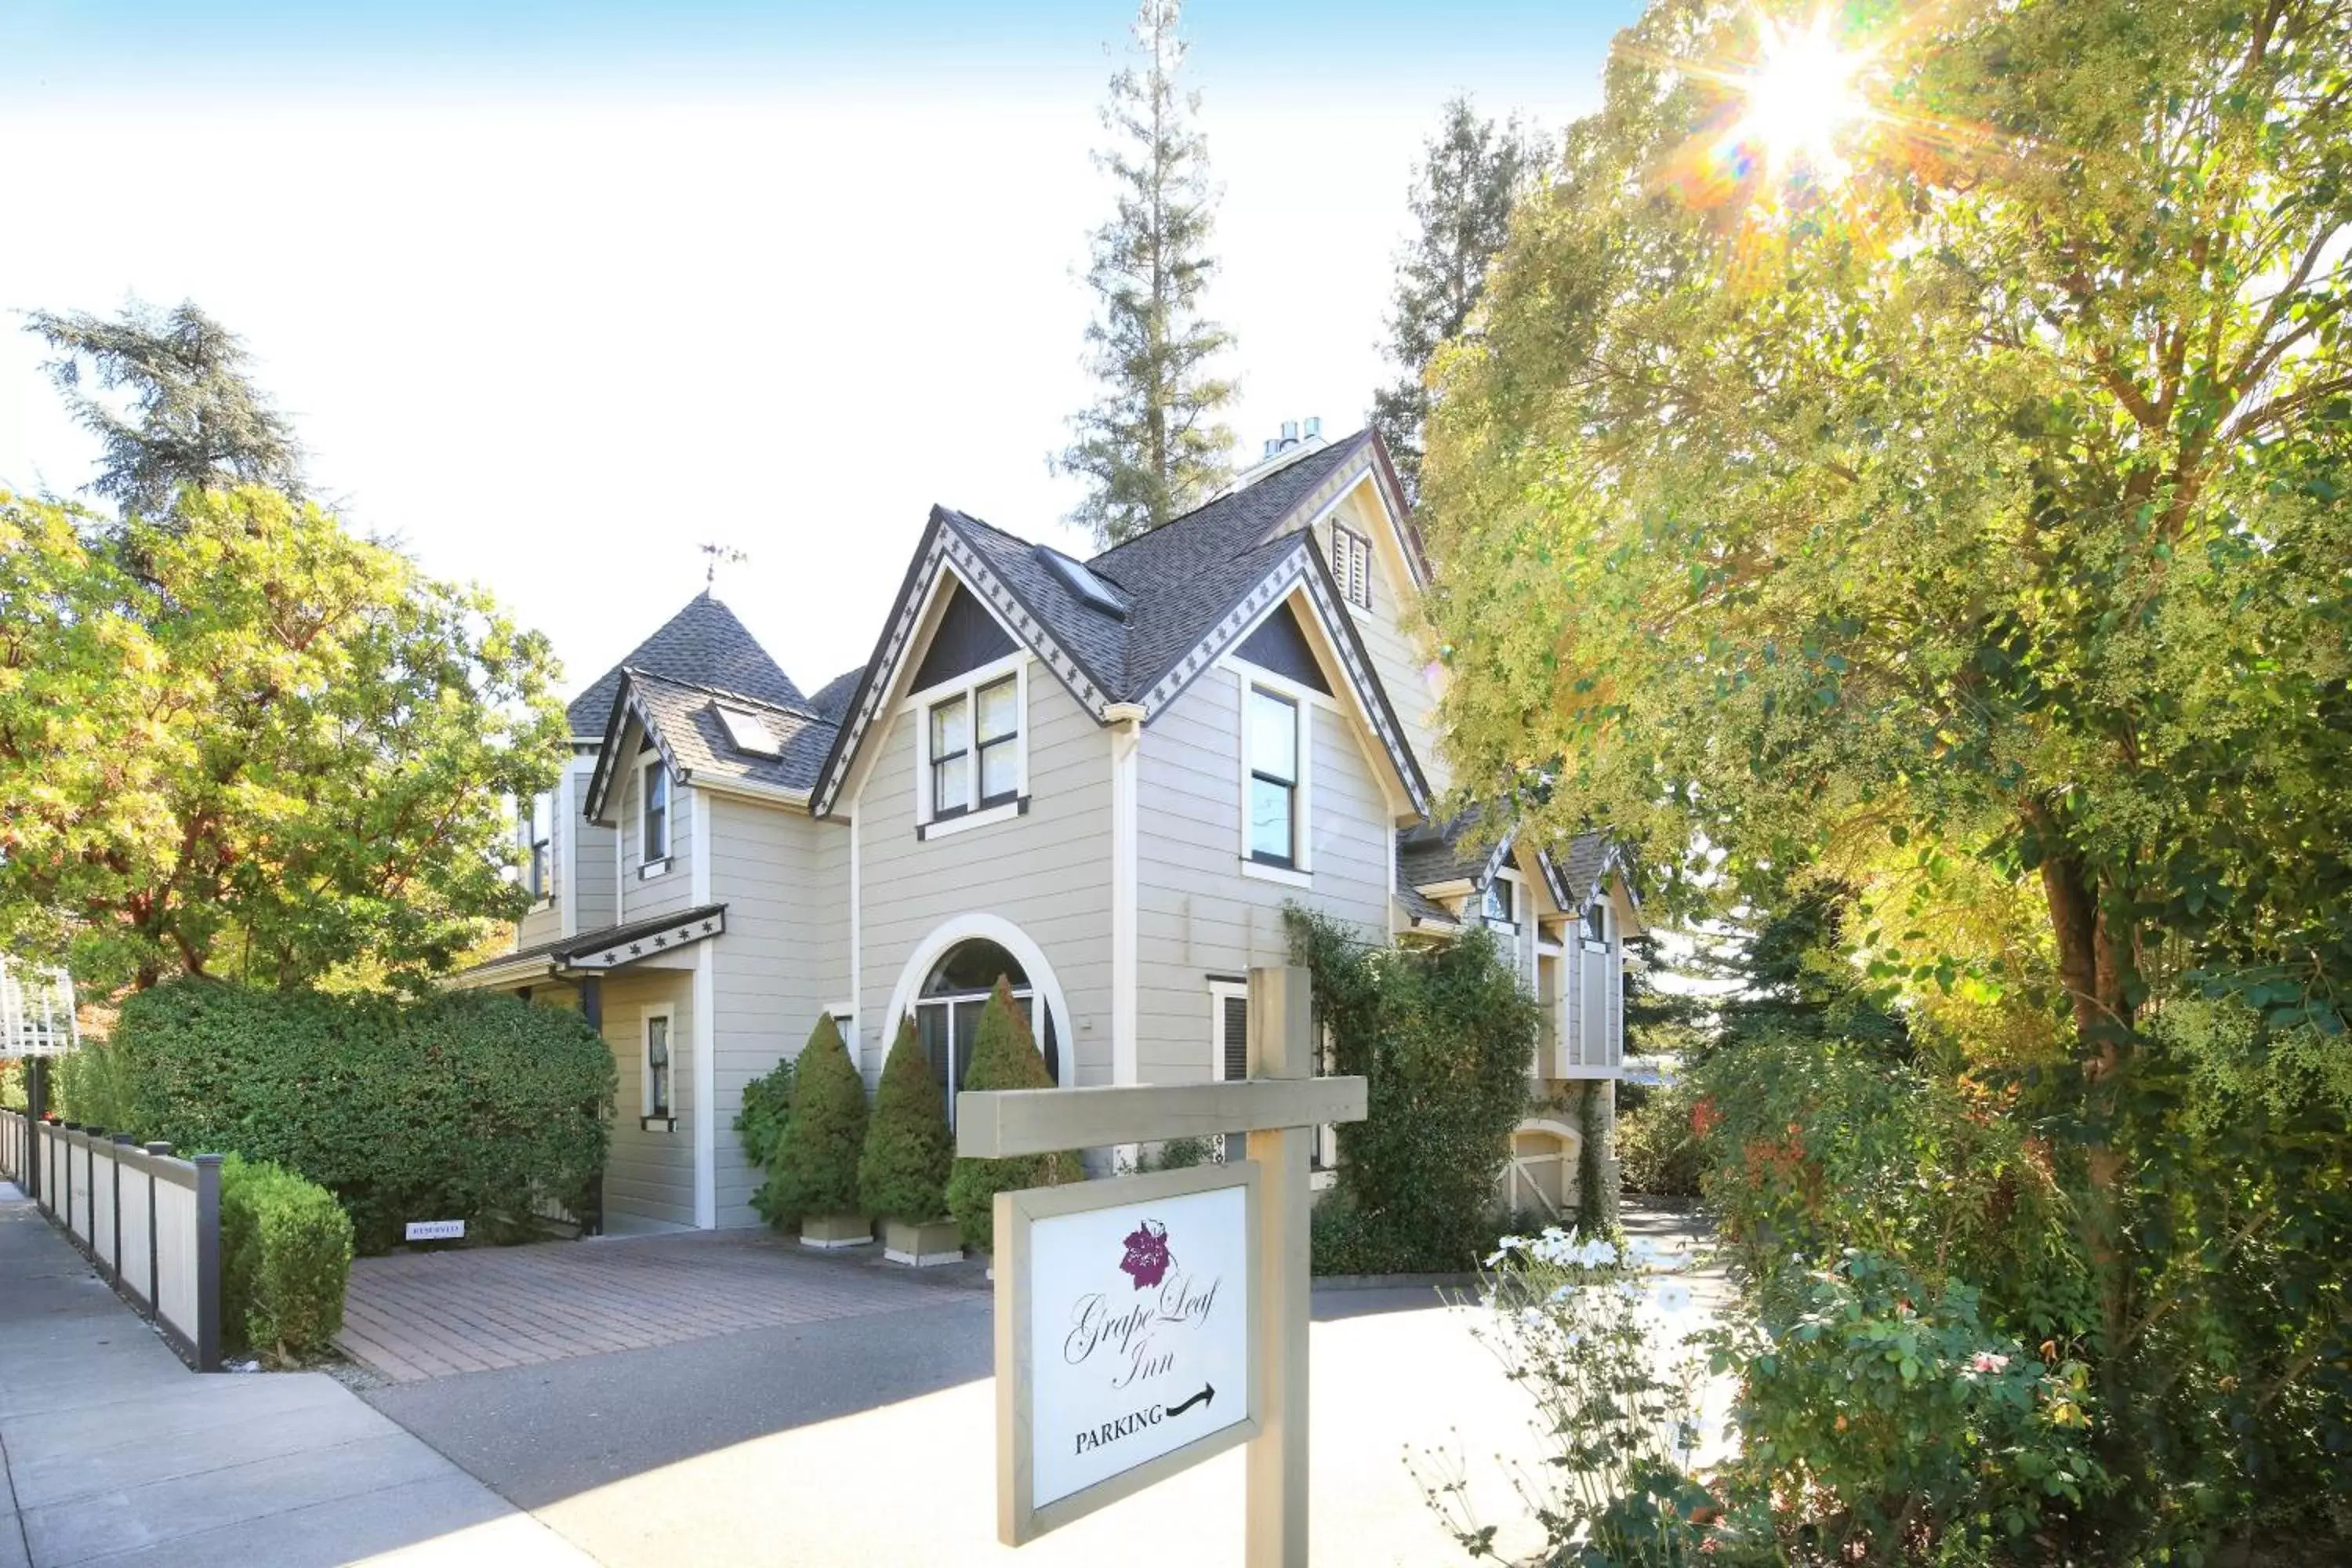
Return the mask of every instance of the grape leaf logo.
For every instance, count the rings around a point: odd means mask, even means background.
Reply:
[[[1137,1290],[1158,1287],[1172,1264],[1166,1226],[1148,1218],[1124,1238],[1125,1252],[1118,1267],[1131,1277]]]

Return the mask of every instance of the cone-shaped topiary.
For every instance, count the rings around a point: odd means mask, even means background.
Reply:
[[[858,1214],[858,1164],[866,1131],[867,1110],[864,1084],[831,1016],[822,1017],[796,1061],[791,1105],[771,1170],[763,1209],[772,1223],[782,1225],[813,1216]]]
[[[957,1158],[948,1186],[948,1205],[967,1247],[992,1249],[993,1198],[998,1192],[1055,1184],[1080,1179],[1077,1158],[1068,1152],[1000,1159]],[[1020,1089],[1055,1087],[1025,1020],[1012,999],[1009,983],[1000,976],[995,991],[984,1006],[963,1088],[970,1090]]]
[[[859,1190],[866,1214],[914,1225],[930,1223],[946,1215],[946,1187],[955,1157],[944,1100],[911,1016],[903,1019],[881,1076],[858,1166]]]

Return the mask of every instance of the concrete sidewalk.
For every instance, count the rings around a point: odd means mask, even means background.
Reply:
[[[13,1186],[0,1183],[0,1568],[53,1568],[83,1563],[290,1568],[362,1562],[574,1568],[591,1560],[322,1373],[194,1375],[97,1277],[74,1248]]]

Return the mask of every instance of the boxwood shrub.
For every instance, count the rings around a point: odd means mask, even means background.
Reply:
[[[142,1139],[167,1139],[183,1152],[215,1151],[277,1163],[331,1190],[351,1217],[361,1251],[379,1251],[398,1242],[407,1219],[465,1219],[470,1235],[501,1240],[531,1231],[535,1205],[550,1199],[579,1213],[604,1161],[615,1075],[609,1048],[578,1015],[496,995],[464,992],[414,1002],[258,991],[205,980],[177,980],[130,998],[105,1048],[121,1102],[114,1122]]]
[[[223,1336],[231,1351],[250,1351],[282,1363],[322,1353],[341,1324],[345,1286],[353,1250],[353,1230],[351,1221],[328,1190],[274,1163],[248,1162],[232,1154],[223,1163],[220,1203]]]

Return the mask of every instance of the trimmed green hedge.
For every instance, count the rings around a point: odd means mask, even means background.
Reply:
[[[812,1217],[859,1214],[858,1165],[866,1129],[867,1110],[864,1081],[830,1016],[822,1016],[795,1062],[790,1109],[766,1183],[753,1204],[772,1224],[783,1225]]]
[[[321,1353],[341,1325],[345,1286],[353,1250],[353,1227],[331,1192],[279,1166],[229,1155],[222,1165],[220,1205],[223,1328],[228,1348],[259,1352],[283,1363]]]
[[[551,1199],[580,1213],[604,1163],[615,1078],[610,1049],[577,1014],[478,993],[447,994],[415,1003],[254,990],[205,980],[178,980],[131,996],[104,1047],[103,1080],[115,1086],[113,1113],[102,1123],[191,1151],[217,1151],[278,1164],[330,1189],[350,1215],[361,1251],[381,1251],[400,1241],[406,1220],[463,1218],[471,1235],[496,1241],[533,1232],[534,1204]]]
[[[941,1218],[947,1212],[946,1186],[954,1163],[954,1146],[943,1097],[911,1017],[903,1019],[882,1074],[858,1166],[859,1190],[865,1211],[874,1216],[920,1225]]]
[[[998,1159],[956,1158],[947,1191],[948,1206],[966,1246],[978,1249],[993,1249],[993,1198],[997,1193],[1074,1182],[1082,1174],[1076,1154],[1067,1152]],[[1012,1000],[1009,984],[1003,977],[984,1006],[963,1089],[972,1091],[1054,1088],[1054,1083],[1025,1020]]]

